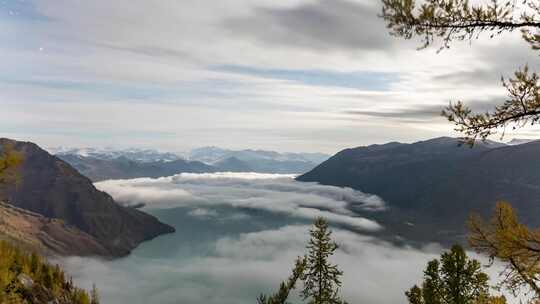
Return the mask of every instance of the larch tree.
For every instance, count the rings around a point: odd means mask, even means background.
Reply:
[[[0,183],[10,182],[17,179],[16,169],[20,166],[23,161],[22,155],[14,150],[12,146],[5,146],[0,153]]]
[[[534,300],[540,300],[540,229],[531,230],[526,226],[519,222],[516,214],[512,207],[507,202],[498,202],[490,220],[486,221],[477,215],[472,215],[468,223],[470,232],[469,239],[470,245],[479,252],[486,254],[490,257],[492,261],[496,258],[504,263],[505,267],[501,275],[502,279],[500,285],[516,295],[525,287],[527,291],[532,291]]]
[[[505,32],[520,30],[524,41],[530,45],[533,52],[540,50],[540,0],[488,0],[473,5],[467,0],[427,0],[423,1],[407,0],[382,0],[383,5],[382,16],[386,21],[392,35],[410,39],[414,37],[420,37],[422,41],[421,49],[430,46],[437,40],[442,40],[441,49],[448,48],[452,41],[471,41],[478,38],[482,33],[486,33],[493,38]],[[462,101],[452,102],[441,114],[456,125],[456,130],[462,134],[465,142],[472,145],[477,138],[483,140],[503,129],[503,136],[507,126],[511,125],[515,128],[530,124],[537,124],[540,120],[540,84],[538,74],[530,70],[529,66],[525,65],[515,73],[514,77],[509,79],[501,79],[508,93],[508,97],[491,111],[484,113],[474,113]]]
[[[294,290],[298,281],[302,281],[304,287],[300,291],[300,295],[305,302],[312,304],[347,304],[339,295],[339,289],[341,286],[340,276],[344,273],[335,265],[330,263],[329,257],[333,255],[338,246],[331,238],[332,233],[327,222],[324,218],[317,218],[314,223],[310,233],[311,237],[307,246],[308,254],[297,258],[295,265],[289,278],[280,284],[280,288],[275,294],[269,295],[260,295],[257,299],[257,304],[286,304],[292,290]]]
[[[429,262],[424,272],[424,276],[423,281],[420,287],[416,285],[409,290],[405,294],[410,304],[469,304],[492,303],[505,303],[504,297],[493,297],[489,295],[488,275],[482,272],[480,262],[476,260],[468,258],[463,248],[458,245],[454,245],[450,251],[442,254],[440,260],[436,259]]]
[[[293,268],[292,273],[287,280],[281,283],[278,291],[274,294],[270,295],[266,295],[262,294],[258,297],[257,302],[259,304],[286,304],[291,291],[294,289],[298,281],[304,273],[306,265],[306,257],[298,257]]]
[[[344,303],[339,294],[339,289],[341,286],[340,278],[343,273],[337,266],[330,263],[329,258],[339,246],[330,238],[332,233],[328,226],[328,222],[323,218],[317,218],[314,223],[313,227],[310,231],[311,238],[307,247],[308,251],[305,271],[302,280],[304,284],[304,288],[301,293],[304,300],[308,300],[309,304],[325,304]]]
[[[90,304],[99,304],[99,293],[95,285],[96,284],[93,284],[92,289],[90,293]]]
[[[540,0],[494,0],[476,1],[473,5],[467,0],[426,0],[417,2],[413,0],[381,0],[383,5],[381,17],[385,19],[392,35],[409,39],[419,37],[423,40],[420,49],[430,46],[438,40],[442,42],[441,50],[449,47],[452,41],[472,41],[487,33],[491,39],[505,32],[521,31],[522,38],[531,48],[532,52],[538,52],[540,48]],[[502,275],[502,285],[514,292],[526,287],[534,292],[537,299],[540,299],[540,231],[532,230],[519,223],[511,206],[506,203],[499,203],[491,221],[486,223],[479,216],[473,216],[469,223],[470,231],[470,243],[474,249],[504,262],[506,267]],[[507,98],[492,110],[484,113],[475,113],[461,101],[452,102],[441,113],[456,126],[456,130],[462,134],[465,142],[472,146],[477,139],[484,140],[490,136],[504,130],[511,125],[513,129],[529,125],[536,125],[540,120],[540,76],[525,64],[508,79],[502,79],[503,86],[507,89]],[[418,292],[410,290],[410,295],[415,296]],[[501,301],[496,299],[491,302]]]

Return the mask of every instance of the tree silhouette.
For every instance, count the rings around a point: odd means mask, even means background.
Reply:
[[[478,38],[482,33],[489,33],[489,37],[493,38],[505,32],[520,30],[523,38],[534,51],[540,50],[540,2],[536,0],[491,0],[486,4],[473,5],[467,0],[426,0],[419,4],[412,0],[382,0],[383,5],[382,16],[386,21],[392,35],[410,39],[414,37],[422,37],[422,49],[433,44],[438,37],[442,40],[441,49],[449,48],[452,41],[456,40],[461,41],[466,40],[471,41]],[[455,124],[457,131],[464,135],[463,140],[472,146],[477,138],[484,140],[489,136],[496,133],[502,128],[504,132],[507,126],[511,125],[515,128],[530,124],[537,124],[540,120],[540,84],[538,75],[525,66],[514,73],[514,77],[507,80],[501,79],[508,93],[507,99],[503,101],[490,112],[482,113],[474,113],[460,101],[451,104],[442,111],[442,115]]]
[[[301,293],[304,300],[309,299],[309,304],[324,304],[343,303],[338,293],[341,283],[340,278],[343,273],[337,266],[330,263],[328,259],[334,253],[338,246],[331,238],[331,231],[329,230],[328,223],[324,218],[317,218],[314,223],[313,227],[310,231],[311,238],[307,247],[308,251],[306,269],[302,278],[304,284],[304,288]]]
[[[338,247],[336,243],[331,239],[331,231],[328,226],[328,222],[323,218],[317,218],[314,223],[310,233],[311,238],[307,247],[308,251],[307,255],[297,258],[295,265],[291,274],[287,281],[281,283],[278,292],[272,295],[267,295],[261,294],[257,299],[257,304],[285,304],[293,288],[294,290],[299,279],[303,282],[303,288],[300,292],[303,300],[307,300],[311,304],[347,304],[339,296],[339,288],[341,284],[340,278],[343,272],[339,270],[337,266],[330,263],[328,259],[335,251]]]
[[[470,231],[469,242],[472,247],[479,252],[487,254],[492,260],[496,258],[505,263],[506,266],[502,274],[503,281],[499,284],[505,287],[515,295],[524,287],[527,287],[534,292],[535,298],[540,299],[540,229],[532,230],[519,222],[514,210],[507,202],[498,202],[490,221],[486,222],[480,217],[476,215],[472,215],[468,223]]]
[[[481,271],[481,265],[479,261],[468,258],[463,248],[458,245],[454,245],[450,251],[442,254],[440,260],[435,259],[429,262],[424,272],[424,279],[422,283],[422,287],[415,285],[410,290],[405,293],[410,304],[468,304],[491,303],[505,303],[504,297],[493,297],[489,295],[488,275]]]

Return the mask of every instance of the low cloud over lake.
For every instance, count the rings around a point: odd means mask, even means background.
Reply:
[[[90,289],[95,282],[104,303],[129,304],[157,303],[166,304],[180,303],[187,304],[242,304],[255,303],[259,294],[275,291],[281,281],[287,278],[297,256],[304,254],[309,236],[310,223],[315,216],[325,216],[330,220],[334,238],[340,246],[331,260],[344,271],[342,291],[344,298],[351,303],[407,303],[403,292],[420,281],[425,264],[439,255],[442,248],[436,244],[428,244],[422,247],[399,246],[362,233],[385,228],[374,221],[355,215],[351,207],[380,212],[386,208],[381,198],[350,189],[295,182],[292,176],[245,173],[219,173],[215,174],[185,174],[155,179],[114,180],[97,183],[98,188],[109,193],[120,202],[127,204],[145,204],[145,210],[175,227],[177,232],[144,243],[127,257],[111,261],[89,258],[72,257],[59,261],[80,286]],[[489,273],[495,278],[497,270],[489,269]]]
[[[337,223],[361,230],[375,231],[383,228],[377,222],[355,215],[351,208],[377,211],[384,210],[385,204],[379,197],[351,189],[320,185],[315,183],[308,183],[296,182],[293,175],[249,173],[207,173],[201,174],[183,173],[171,177],[155,178],[143,178],[128,180],[113,180],[96,183],[98,188],[109,193],[118,201],[125,204],[144,204],[149,208],[164,208],[194,206],[200,208],[223,205],[241,209],[256,209],[300,218],[313,219],[319,216],[323,216],[332,222]]]

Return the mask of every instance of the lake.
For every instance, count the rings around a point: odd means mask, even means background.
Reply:
[[[340,246],[332,260],[344,271],[342,291],[343,297],[351,303],[407,303],[403,292],[420,280],[427,261],[438,256],[441,249],[436,245],[427,245],[420,249],[407,246],[398,246],[362,233],[384,228],[372,220],[355,215],[351,210],[361,208],[375,212],[384,212],[384,202],[376,197],[349,189],[297,182],[290,176],[255,174],[183,174],[167,178],[108,181],[95,184],[99,188],[108,192],[119,201],[126,204],[146,204],[144,210],[176,228],[176,233],[162,236],[142,244],[127,257],[110,261],[90,258],[71,257],[60,261],[76,283],[88,289],[96,283],[103,303],[127,304],[148,303],[220,304],[227,303],[256,303],[256,297],[262,292],[272,292],[288,276],[296,257],[304,253],[308,238],[310,225],[314,217],[321,216],[328,218],[334,231],[333,236]]]

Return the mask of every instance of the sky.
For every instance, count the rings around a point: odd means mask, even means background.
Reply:
[[[223,0],[219,1],[191,0],[175,1],[109,0],[0,0],[0,124],[1,136],[36,142],[42,146],[109,147],[140,147],[171,151],[183,151],[196,147],[212,145],[235,149],[254,148],[282,151],[332,153],[344,148],[393,141],[411,142],[438,136],[456,135],[452,126],[438,114],[450,101],[462,100],[476,110],[487,110],[506,97],[499,79],[527,63],[533,68],[539,67],[537,57],[520,38],[519,32],[505,34],[494,39],[483,36],[477,41],[456,43],[448,50],[437,52],[439,45],[418,52],[419,41],[407,41],[389,35],[384,23],[378,16],[381,8],[378,0],[303,0],[273,1]],[[522,129],[508,137],[537,138],[539,133],[533,129]]]

